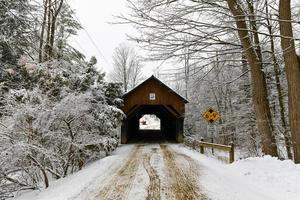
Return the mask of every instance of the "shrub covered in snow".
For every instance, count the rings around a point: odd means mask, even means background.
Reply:
[[[124,115],[118,107],[122,104],[121,97],[121,85],[103,82],[104,75],[95,70],[93,65],[87,64],[83,66],[58,61],[51,63],[47,63],[42,67],[36,67],[30,68],[31,77],[39,77],[35,80],[27,79],[32,83],[32,87],[13,88],[1,93],[1,111],[5,111],[0,117],[0,198],[9,197],[16,191],[30,189],[37,189],[41,187],[48,187],[50,179],[57,179],[79,170],[90,161],[108,155],[117,147],[119,139],[116,130]]]

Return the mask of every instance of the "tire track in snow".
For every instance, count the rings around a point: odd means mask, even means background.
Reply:
[[[129,156],[129,158],[127,161],[121,168],[112,178],[100,191],[98,195],[93,199],[97,200],[118,200],[127,199],[128,194],[130,191],[138,166],[140,162],[142,151],[141,147],[145,146],[143,145],[138,145],[132,152]]]
[[[169,174],[169,183],[173,192],[175,193],[175,200],[207,200],[208,198],[201,194],[199,187],[197,183],[198,173],[197,174],[198,169],[197,165],[194,160],[187,156],[183,154],[177,154],[166,145],[160,145],[162,150],[166,167]],[[176,161],[181,156],[189,165],[189,169],[184,165],[179,166],[179,165]]]
[[[187,161],[189,165],[189,169],[186,168],[186,166],[178,166],[182,169],[186,169],[188,173],[193,173],[192,175],[187,177],[190,182],[195,186],[198,186],[195,188],[199,188],[200,187],[198,181],[198,180],[200,176],[199,171],[199,166],[195,161],[195,160],[188,156],[184,154],[178,153],[175,154],[181,157]],[[207,198],[204,194],[202,194],[200,189],[198,190],[197,191],[197,195],[201,197],[200,199],[203,200],[208,200],[208,196]]]
[[[157,148],[152,148],[150,153],[147,153],[144,157],[143,161],[143,165],[146,170],[149,177],[150,182],[148,188],[148,193],[147,200],[160,200],[161,198],[160,192],[161,186],[161,182],[158,174],[156,170],[151,165],[151,156],[155,154],[157,154]]]
[[[92,200],[123,200],[135,197],[130,195],[139,182],[135,182],[139,167],[145,168],[145,173],[149,178],[149,182],[145,188],[146,196],[142,199],[153,200],[209,200],[206,196],[201,193],[200,187],[198,182],[199,176],[199,166],[193,159],[186,155],[176,152],[166,144],[160,144],[160,148],[155,147],[146,144],[146,145],[136,145],[130,154],[128,159],[104,186],[102,186],[98,195]]]

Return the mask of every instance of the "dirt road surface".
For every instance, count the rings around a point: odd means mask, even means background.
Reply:
[[[107,180],[101,185],[95,195],[89,199],[94,200],[165,200],[208,200],[208,198],[204,195],[200,185],[201,179],[199,172],[201,172],[200,167],[193,159],[186,155],[178,153],[172,149],[170,145],[166,144],[137,144],[133,149],[125,163]]]

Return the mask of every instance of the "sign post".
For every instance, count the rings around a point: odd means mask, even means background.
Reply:
[[[212,124],[207,124],[207,133],[209,137],[215,137],[216,136],[216,132],[217,130],[216,125]]]
[[[216,125],[214,125],[214,121],[215,123],[219,118],[220,120],[220,114],[218,112],[211,108],[208,108],[208,110],[202,114],[202,117],[208,122],[207,129],[207,133],[211,138],[211,143],[215,142],[214,141],[214,137],[216,133],[217,129],[216,131]],[[214,154],[214,150],[212,147],[212,154]]]

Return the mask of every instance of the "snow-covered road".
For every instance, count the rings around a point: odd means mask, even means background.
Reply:
[[[45,190],[26,193],[19,196],[14,199],[21,200],[137,200],[190,200],[194,199],[201,200],[277,200],[298,200],[300,195],[300,165],[296,165],[291,161],[283,161],[267,156],[260,158],[250,158],[229,164],[225,164],[189,149],[181,144],[167,144],[141,144],[123,145],[116,150],[112,155],[90,164],[80,171],[63,179],[52,181],[49,188]]]
[[[131,199],[142,200],[140,199],[154,200],[167,199],[165,200],[178,199],[178,200],[187,199],[191,200],[195,199],[199,200],[203,199],[207,199],[201,192],[201,188],[198,182],[199,178],[199,165],[192,159],[186,155],[175,152],[170,146],[163,144],[159,145],[143,144],[139,144],[134,147],[127,160],[115,173],[115,174],[101,185],[99,187],[88,199],[101,200],[112,200]]]

